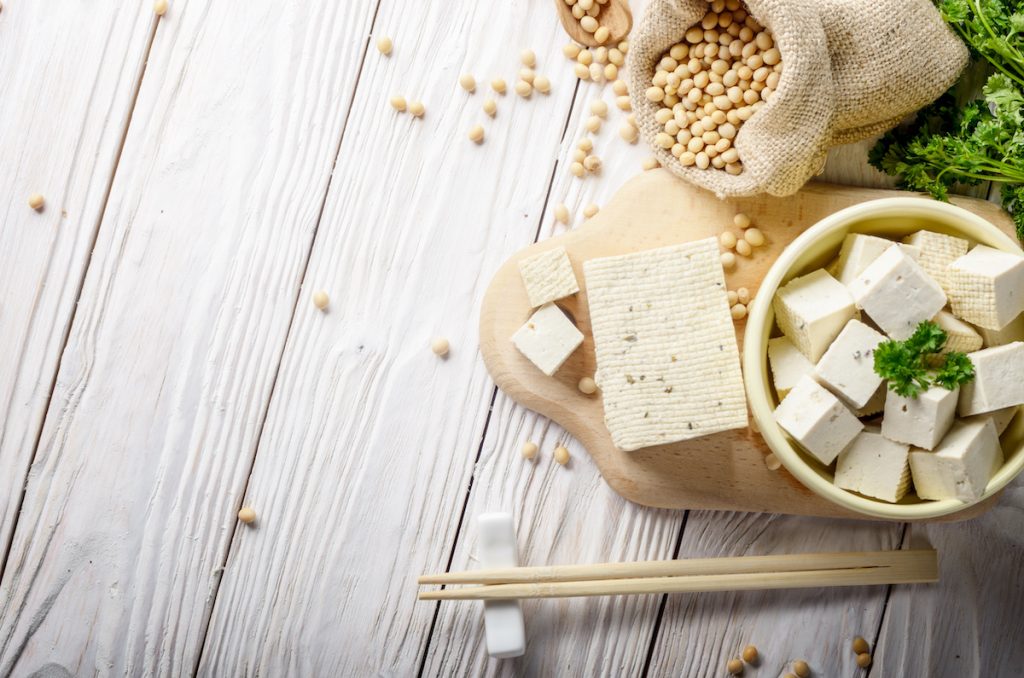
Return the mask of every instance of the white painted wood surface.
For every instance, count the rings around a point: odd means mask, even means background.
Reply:
[[[994,511],[973,523],[924,527],[906,539],[928,538],[940,548],[944,581],[933,587],[528,602],[528,656],[515,660],[491,661],[483,648],[478,609],[469,603],[416,604],[416,574],[473,565],[475,517],[488,510],[514,511],[524,561],[535,564],[854,548],[896,548],[903,526],[775,516],[649,510],[627,503],[609,490],[584,452],[557,427],[496,394],[475,352],[477,307],[492,273],[512,251],[564,229],[550,217],[554,203],[565,202],[579,225],[586,203],[603,204],[648,154],[617,137],[624,115],[613,107],[594,144],[604,171],[582,181],[568,175],[567,163],[596,96],[613,103],[611,88],[576,81],[560,52],[564,40],[548,2],[408,3],[371,0],[233,4],[177,0],[158,24],[146,7],[7,0],[0,16],[0,194],[5,202],[0,239],[0,548],[14,536],[0,579],[0,675],[264,675],[724,675],[724,662],[752,641],[766,658],[752,676],[781,676],[786,659],[805,657],[821,676],[861,676],[847,647],[851,635],[879,636],[874,676],[1009,675],[1021,662],[1021,483],[1015,484]],[[525,100],[506,93],[492,121],[479,109],[494,75],[513,83],[521,48],[533,47],[554,91]],[[881,186],[888,180],[865,167],[864,144],[834,150],[823,177],[830,181]],[[385,102],[393,92],[425,101],[424,119],[395,114]],[[260,515],[254,527],[237,526],[233,517],[244,498]],[[426,350],[433,335],[448,336],[453,353],[442,361]],[[370,35],[391,34],[396,52],[385,59],[370,46]],[[308,296],[321,287],[332,296],[328,314],[314,311]],[[551,449],[565,441],[574,455],[567,469],[552,463]],[[41,215],[27,210],[26,196],[39,189],[51,202]],[[538,461],[522,462],[518,449],[527,438],[542,444]],[[455,82],[464,70],[476,74],[479,91],[470,97]],[[479,147],[464,136],[479,121],[488,133]]]

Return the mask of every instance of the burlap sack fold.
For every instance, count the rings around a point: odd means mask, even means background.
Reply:
[[[654,146],[653,139],[663,128],[653,117],[660,106],[647,100],[645,94],[658,61],[709,9],[707,0],[652,0],[641,22],[632,32],[628,57],[629,86],[639,128],[662,165],[680,177],[724,197],[763,194],[782,196],[794,193],[821,168],[830,146],[860,140],[894,126],[905,116],[934,100],[953,84],[968,61],[967,50],[945,24],[929,0],[747,0],[748,11],[763,25],[771,29],[785,67],[778,88],[768,103],[740,128],[734,143],[745,169],[736,176],[717,170],[682,166],[668,150]]]

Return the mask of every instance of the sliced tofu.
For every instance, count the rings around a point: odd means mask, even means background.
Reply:
[[[902,242],[919,248],[920,254],[918,261],[924,270],[948,293],[948,267],[955,260],[966,253],[970,246],[968,241],[961,238],[926,230],[920,230],[904,238]]]
[[[869,235],[852,233],[847,235],[843,242],[833,275],[844,285],[849,285],[874,261],[886,250],[893,245],[893,241],[880,237]],[[910,256],[916,259],[921,255],[921,251],[918,247],[911,245],[901,245],[905,252]]]
[[[774,412],[775,421],[809,453],[826,466],[831,464],[843,449],[847,447],[864,427],[863,423],[834,395],[815,381],[812,377],[806,376],[800,380]]]
[[[531,307],[538,307],[546,303],[576,294],[580,289],[565,248],[560,246],[523,259],[519,263],[519,268]]]
[[[549,303],[537,310],[529,319],[511,338],[517,349],[545,374],[551,376],[557,371],[571,354],[583,341],[583,335],[562,311],[554,303]]]
[[[910,446],[887,439],[876,430],[867,429],[859,433],[850,445],[839,454],[834,479],[834,483],[837,487],[888,502],[899,502],[908,491],[910,476],[909,457]]]
[[[963,320],[990,330],[999,330],[1005,327],[1024,311],[1024,257],[985,246],[979,245],[949,265],[949,295],[952,312]]]
[[[981,335],[970,325],[957,318],[947,311],[940,311],[933,320],[947,335],[947,340],[942,349],[942,353],[955,352],[969,353],[982,349],[983,343]]]
[[[690,439],[748,426],[748,413],[735,328],[731,317],[717,238],[710,238],[681,245],[586,261],[584,267],[597,364],[595,379],[602,392],[606,425],[617,448],[625,451]]]
[[[970,423],[957,422],[934,451],[912,449],[910,455],[911,472],[917,495],[922,499],[931,500],[958,499],[965,502],[976,501],[984,494],[985,488],[992,476],[1004,462],[997,432],[991,420]]]
[[[977,328],[984,342],[984,347],[991,347],[1004,345],[1016,341],[1024,341],[1024,312],[1007,325],[999,330],[991,330],[984,328]]]
[[[931,450],[937,446],[953,424],[955,418],[959,393],[959,388],[950,391],[941,386],[934,386],[915,398],[901,396],[892,391],[887,392],[884,414],[881,427],[881,434],[891,440],[909,444],[922,449]]]
[[[815,367],[793,344],[787,336],[770,339],[768,343],[768,358],[777,395],[781,402],[802,377],[809,375],[813,375]]]
[[[962,417],[985,413],[1012,406],[1024,404],[1024,342],[1014,342],[1006,345],[981,350],[967,355],[975,367],[975,378],[961,387],[959,402],[959,412]]]
[[[849,287],[858,308],[862,309],[886,334],[895,339],[903,340],[911,336],[921,322],[935,317],[946,304],[946,296],[938,283],[928,276],[918,263],[895,243],[865,269]]]
[[[848,289],[824,270],[819,269],[807,275],[794,279],[778,290],[773,303],[777,322],[781,330],[810,361],[816,363],[849,320],[857,316],[856,307]]]
[[[882,379],[874,370],[874,349],[887,338],[856,319],[849,321],[816,365],[815,372],[819,381],[840,397],[855,410],[863,409],[878,391],[882,384]]]

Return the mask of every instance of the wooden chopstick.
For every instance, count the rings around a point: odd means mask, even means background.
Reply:
[[[903,562],[915,550],[893,551],[869,552],[838,552],[686,559],[577,565],[502,568],[424,575],[418,578],[418,584],[493,584],[559,582],[655,577],[819,570],[885,566]],[[923,552],[935,554],[931,549]]]
[[[539,568],[514,568],[452,575],[485,574],[490,581],[518,582],[421,592],[419,600],[491,600],[744,590],[892,584],[901,583],[928,583],[938,581],[937,553],[931,549],[856,553],[825,553],[784,556],[761,556]],[[656,576],[634,575],[639,571],[658,571],[665,568],[678,574]],[[523,575],[534,576],[543,575],[546,579],[523,579]],[[624,571],[634,576],[622,576]],[[588,578],[595,574],[603,578]]]

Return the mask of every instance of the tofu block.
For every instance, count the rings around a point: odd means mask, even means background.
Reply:
[[[489,655],[496,658],[508,658],[522,656],[526,648],[525,622],[520,602],[516,600],[483,601],[486,644]],[[513,567],[519,566],[515,531],[511,513],[486,513],[480,515],[477,522],[478,530],[478,558],[481,568],[486,569]]]
[[[788,393],[803,376],[813,375],[815,366],[799,351],[786,336],[769,339],[768,344],[768,358],[777,395],[780,401],[785,398]]]
[[[926,230],[920,230],[904,238],[902,242],[919,248],[920,254],[917,260],[926,273],[936,281],[948,295],[949,291],[948,276],[948,267],[954,260],[967,253],[970,245],[968,241],[961,238]]]
[[[794,279],[778,290],[773,302],[777,323],[782,331],[811,362],[816,363],[849,320],[857,317],[856,307],[848,289],[824,270],[818,269],[807,275]]]
[[[985,420],[987,419],[992,421],[996,429],[997,435],[1002,435],[1020,410],[1020,406],[1014,406],[994,411],[989,413],[971,416],[962,419],[963,422],[968,423]]]
[[[512,336],[512,340],[517,349],[544,373],[549,376],[553,375],[569,356],[583,341],[583,335],[560,309],[554,303],[549,303],[534,312],[527,322]]]
[[[975,367],[975,378],[961,387],[959,403],[959,412],[961,416],[967,416],[985,413],[1012,406],[1024,404],[1024,343],[1019,341],[997,347],[983,349],[967,355]]]
[[[855,410],[854,413],[858,418],[868,417],[883,412],[888,392],[886,382],[883,382],[878,389],[865,406]]]
[[[800,380],[774,412],[775,421],[808,452],[826,466],[831,464],[843,449],[847,447],[865,426],[836,396],[820,385],[809,375]]]
[[[888,391],[881,428],[882,435],[891,440],[912,445],[916,447],[931,450],[937,446],[954,423],[960,389],[948,390],[941,386],[934,386],[915,398],[901,396],[892,391]]]
[[[1024,257],[985,246],[979,245],[949,265],[949,295],[952,312],[963,320],[990,330],[998,330],[1005,327],[1024,311]]]
[[[560,246],[523,259],[519,263],[519,268],[531,307],[538,307],[546,303],[572,295],[579,291],[579,286],[565,248]]]
[[[887,439],[875,430],[865,430],[858,434],[851,444],[839,454],[834,479],[834,483],[837,487],[881,500],[896,503],[904,497],[909,487],[910,476],[909,459],[910,446]]]
[[[934,451],[912,449],[910,455],[911,472],[917,495],[925,500],[957,499],[967,502],[977,500],[984,494],[985,488],[992,476],[1003,463],[1003,457],[996,429],[990,420],[970,423],[956,422],[950,431]]]
[[[999,330],[991,330],[984,328],[978,328],[978,332],[981,334],[985,347],[991,347],[1004,345],[1016,341],[1024,341],[1024,312],[1007,325]]]
[[[874,370],[874,349],[887,338],[858,320],[850,320],[816,365],[815,370],[817,380],[846,402],[852,409],[857,410],[865,407],[880,388],[883,380]]]
[[[970,325],[964,322],[947,311],[940,311],[933,320],[947,335],[947,340],[941,352],[946,353],[954,351],[965,353],[975,352],[983,347],[983,341],[981,335]]]
[[[848,285],[854,280],[875,260],[887,249],[893,245],[893,241],[881,237],[855,233],[847,234],[841,247],[834,276],[844,285]],[[907,254],[916,259],[920,256],[921,252],[918,247],[910,245],[901,245]]]
[[[700,437],[722,431],[746,427],[748,414],[735,329],[729,308],[717,239],[711,238],[680,245],[587,261],[584,268],[597,364],[595,379],[602,392],[606,425],[617,448],[626,451]]]
[[[909,256],[895,243],[866,268],[849,287],[858,308],[862,309],[884,332],[894,339],[903,340],[912,335],[920,322],[932,319],[946,304],[946,295],[938,284]]]

